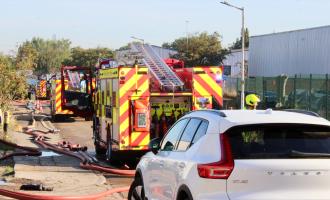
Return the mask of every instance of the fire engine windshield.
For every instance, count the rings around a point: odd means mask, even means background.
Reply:
[[[68,87],[65,89],[68,91],[82,92],[84,93],[88,92],[86,90],[88,84],[87,81],[87,75],[82,71],[73,71],[67,70],[67,77],[66,77],[68,81]]]

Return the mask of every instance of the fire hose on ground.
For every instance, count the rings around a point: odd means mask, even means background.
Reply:
[[[80,166],[81,168],[86,169],[97,171],[114,174],[119,175],[131,176],[132,178],[135,174],[135,170],[126,170],[116,169],[108,167],[102,166],[87,161],[90,161],[84,156],[80,155],[68,150],[60,148],[57,146],[53,144],[47,143],[49,142],[44,141],[44,136],[36,133],[34,133],[39,131],[29,130],[27,130],[24,132],[35,137],[35,142],[39,145],[46,149],[48,149],[60,154],[64,154],[78,159],[81,161]]]
[[[107,173],[132,177],[135,175],[135,170],[124,170],[111,168],[99,165],[94,163],[85,155],[80,151],[80,155],[71,151],[61,148],[53,144],[51,144],[45,141],[46,137],[40,134],[47,134],[52,131],[48,132],[26,128],[23,132],[34,137],[34,142],[43,148],[53,151],[57,153],[62,154],[69,156],[74,157],[80,160],[80,166],[82,169],[91,170]],[[37,195],[11,191],[3,189],[0,189],[0,195],[18,199],[27,200],[54,200],[74,200],[78,199],[83,200],[92,200],[101,198],[115,193],[128,191],[130,187],[123,187],[107,190],[107,191],[92,195],[80,196],[63,196],[41,195]],[[8,154],[0,158],[0,161],[14,156],[40,156],[42,152],[35,148],[19,146],[19,145],[9,142],[0,139],[0,143],[10,146],[14,148],[23,150],[23,152],[19,152]]]
[[[83,196],[65,196],[45,195],[41,195],[29,194],[20,192],[16,192],[3,189],[0,189],[0,195],[1,195],[17,199],[22,200],[90,200],[99,199],[103,197],[108,196],[115,193],[123,192],[128,191],[129,187],[123,187],[119,188],[116,188],[108,190],[107,191],[96,194]]]
[[[5,155],[0,158],[0,161],[7,159],[14,156],[40,156],[42,153],[38,149],[29,147],[20,146],[14,143],[13,143],[0,139],[0,143],[5,144],[3,145],[9,146],[13,148],[23,150],[23,152],[16,152],[8,154]]]

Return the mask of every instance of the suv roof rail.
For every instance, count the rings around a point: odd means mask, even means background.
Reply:
[[[207,112],[215,114],[221,117],[227,117],[225,113],[219,110],[207,109],[203,109],[201,110],[194,110],[187,113],[190,114],[188,113],[199,112]]]
[[[283,111],[289,112],[293,112],[307,115],[318,117],[319,117],[321,116],[317,113],[312,111],[303,110],[295,109],[284,109]]]

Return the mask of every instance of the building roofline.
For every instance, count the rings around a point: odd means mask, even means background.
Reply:
[[[242,49],[232,49],[234,50],[230,50],[230,53],[242,52]],[[249,49],[247,48],[245,48],[244,51],[249,51]]]
[[[317,29],[330,28],[330,25],[324,25],[326,26],[313,27],[311,28],[299,29],[287,31],[279,32],[264,34],[257,35],[251,36],[250,37],[250,38],[259,37],[268,36],[282,34],[294,32],[298,32],[305,31],[313,30]]]

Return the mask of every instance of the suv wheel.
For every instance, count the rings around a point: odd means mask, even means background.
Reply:
[[[193,200],[192,194],[191,193],[187,186],[181,186],[179,190],[179,193],[176,200]]]
[[[138,177],[136,177],[132,183],[129,190],[128,196],[128,200],[145,200],[145,196],[143,184],[142,179]]]

